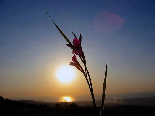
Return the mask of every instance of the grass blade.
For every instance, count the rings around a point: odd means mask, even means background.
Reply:
[[[59,31],[60,33],[71,46],[72,44],[68,38],[67,37],[58,26],[51,17],[48,12],[46,14],[52,21],[56,27]]]
[[[107,72],[107,63],[106,65],[105,76],[103,84],[103,91],[102,98],[101,111],[100,109],[101,113],[100,111],[100,116],[103,116],[104,109],[105,97],[106,86]]]

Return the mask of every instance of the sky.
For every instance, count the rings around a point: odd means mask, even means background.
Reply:
[[[86,56],[87,64],[92,80],[95,95],[95,99],[101,99],[103,81],[106,62],[108,62],[108,74],[107,81],[106,98],[110,97],[114,98],[121,97],[135,97],[155,95],[155,44],[155,0],[32,0],[34,1],[26,0],[0,0],[0,96],[12,99],[27,99],[49,101],[59,101],[62,96],[69,96],[76,100],[91,100],[90,92],[85,79],[81,73],[77,69],[73,67],[76,73],[74,80],[70,83],[66,84],[60,82],[56,76],[57,69],[63,65],[69,65],[72,59],[72,50],[66,46],[66,42],[47,15],[46,12],[48,12],[54,21],[71,41],[75,38],[72,34],[72,30],[78,36],[82,33],[82,46]]]

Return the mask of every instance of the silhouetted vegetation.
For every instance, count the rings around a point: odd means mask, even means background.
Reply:
[[[61,102],[63,103],[56,103],[54,107],[51,107],[45,104],[38,104],[32,103],[32,104],[21,102],[23,101],[16,101],[5,98],[7,99],[4,99],[4,98],[0,96],[0,116],[94,116],[94,111],[93,107],[89,106],[85,107],[81,106],[79,106],[75,103]],[[106,106],[105,109],[104,115],[107,116],[130,116],[134,115],[141,116],[146,116],[150,114],[154,115],[155,114],[154,112],[155,106],[143,106],[125,105],[116,105],[112,106]],[[98,107],[97,107],[96,111],[98,114],[99,115],[100,108]]]

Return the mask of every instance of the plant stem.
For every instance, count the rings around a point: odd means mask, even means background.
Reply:
[[[93,101],[93,105],[96,110],[95,96],[94,98],[93,88],[90,75],[88,70],[86,66],[87,65],[84,65],[86,69],[89,79],[90,86],[90,90]]]
[[[101,111],[100,109],[101,113],[100,116],[103,116],[104,111],[105,97],[106,86],[107,72],[107,63],[106,65],[105,76],[103,84],[103,91],[102,98]]]
[[[95,108],[96,110],[95,96],[94,98],[93,88],[90,75],[88,70],[86,64],[85,56],[83,54],[83,57],[79,56],[84,65],[85,69],[85,71],[84,75],[87,81],[90,91],[92,97],[93,103],[94,110]],[[88,76],[90,78],[87,78],[87,74]],[[89,80],[88,81],[88,79],[89,79]]]

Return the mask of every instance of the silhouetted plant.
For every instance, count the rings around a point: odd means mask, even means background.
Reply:
[[[70,62],[70,65],[75,66],[78,70],[82,72],[87,82],[91,95],[93,102],[93,106],[96,111],[95,95],[94,97],[94,95],[92,83],[89,71],[88,70],[86,63],[86,60],[84,52],[81,45],[82,40],[82,36],[81,33],[78,39],[77,37],[72,31],[72,33],[74,37],[73,42],[70,42],[70,41],[67,37],[61,30],[51,17],[49,14],[50,13],[46,13],[47,15],[51,20],[59,31],[62,36],[63,36],[67,43],[66,45],[72,49],[73,56],[72,58],[72,62]],[[106,86],[107,70],[107,64],[106,64],[105,79],[104,77],[103,88],[102,101],[100,115],[102,116],[103,114],[104,106],[105,94]],[[77,59],[76,56],[80,56],[79,57],[83,64],[83,68]]]
[[[106,65],[105,76],[103,84],[103,90],[102,97],[102,101],[100,113],[100,116],[103,116],[104,106],[105,100],[105,96],[106,86],[107,72],[107,63]]]

